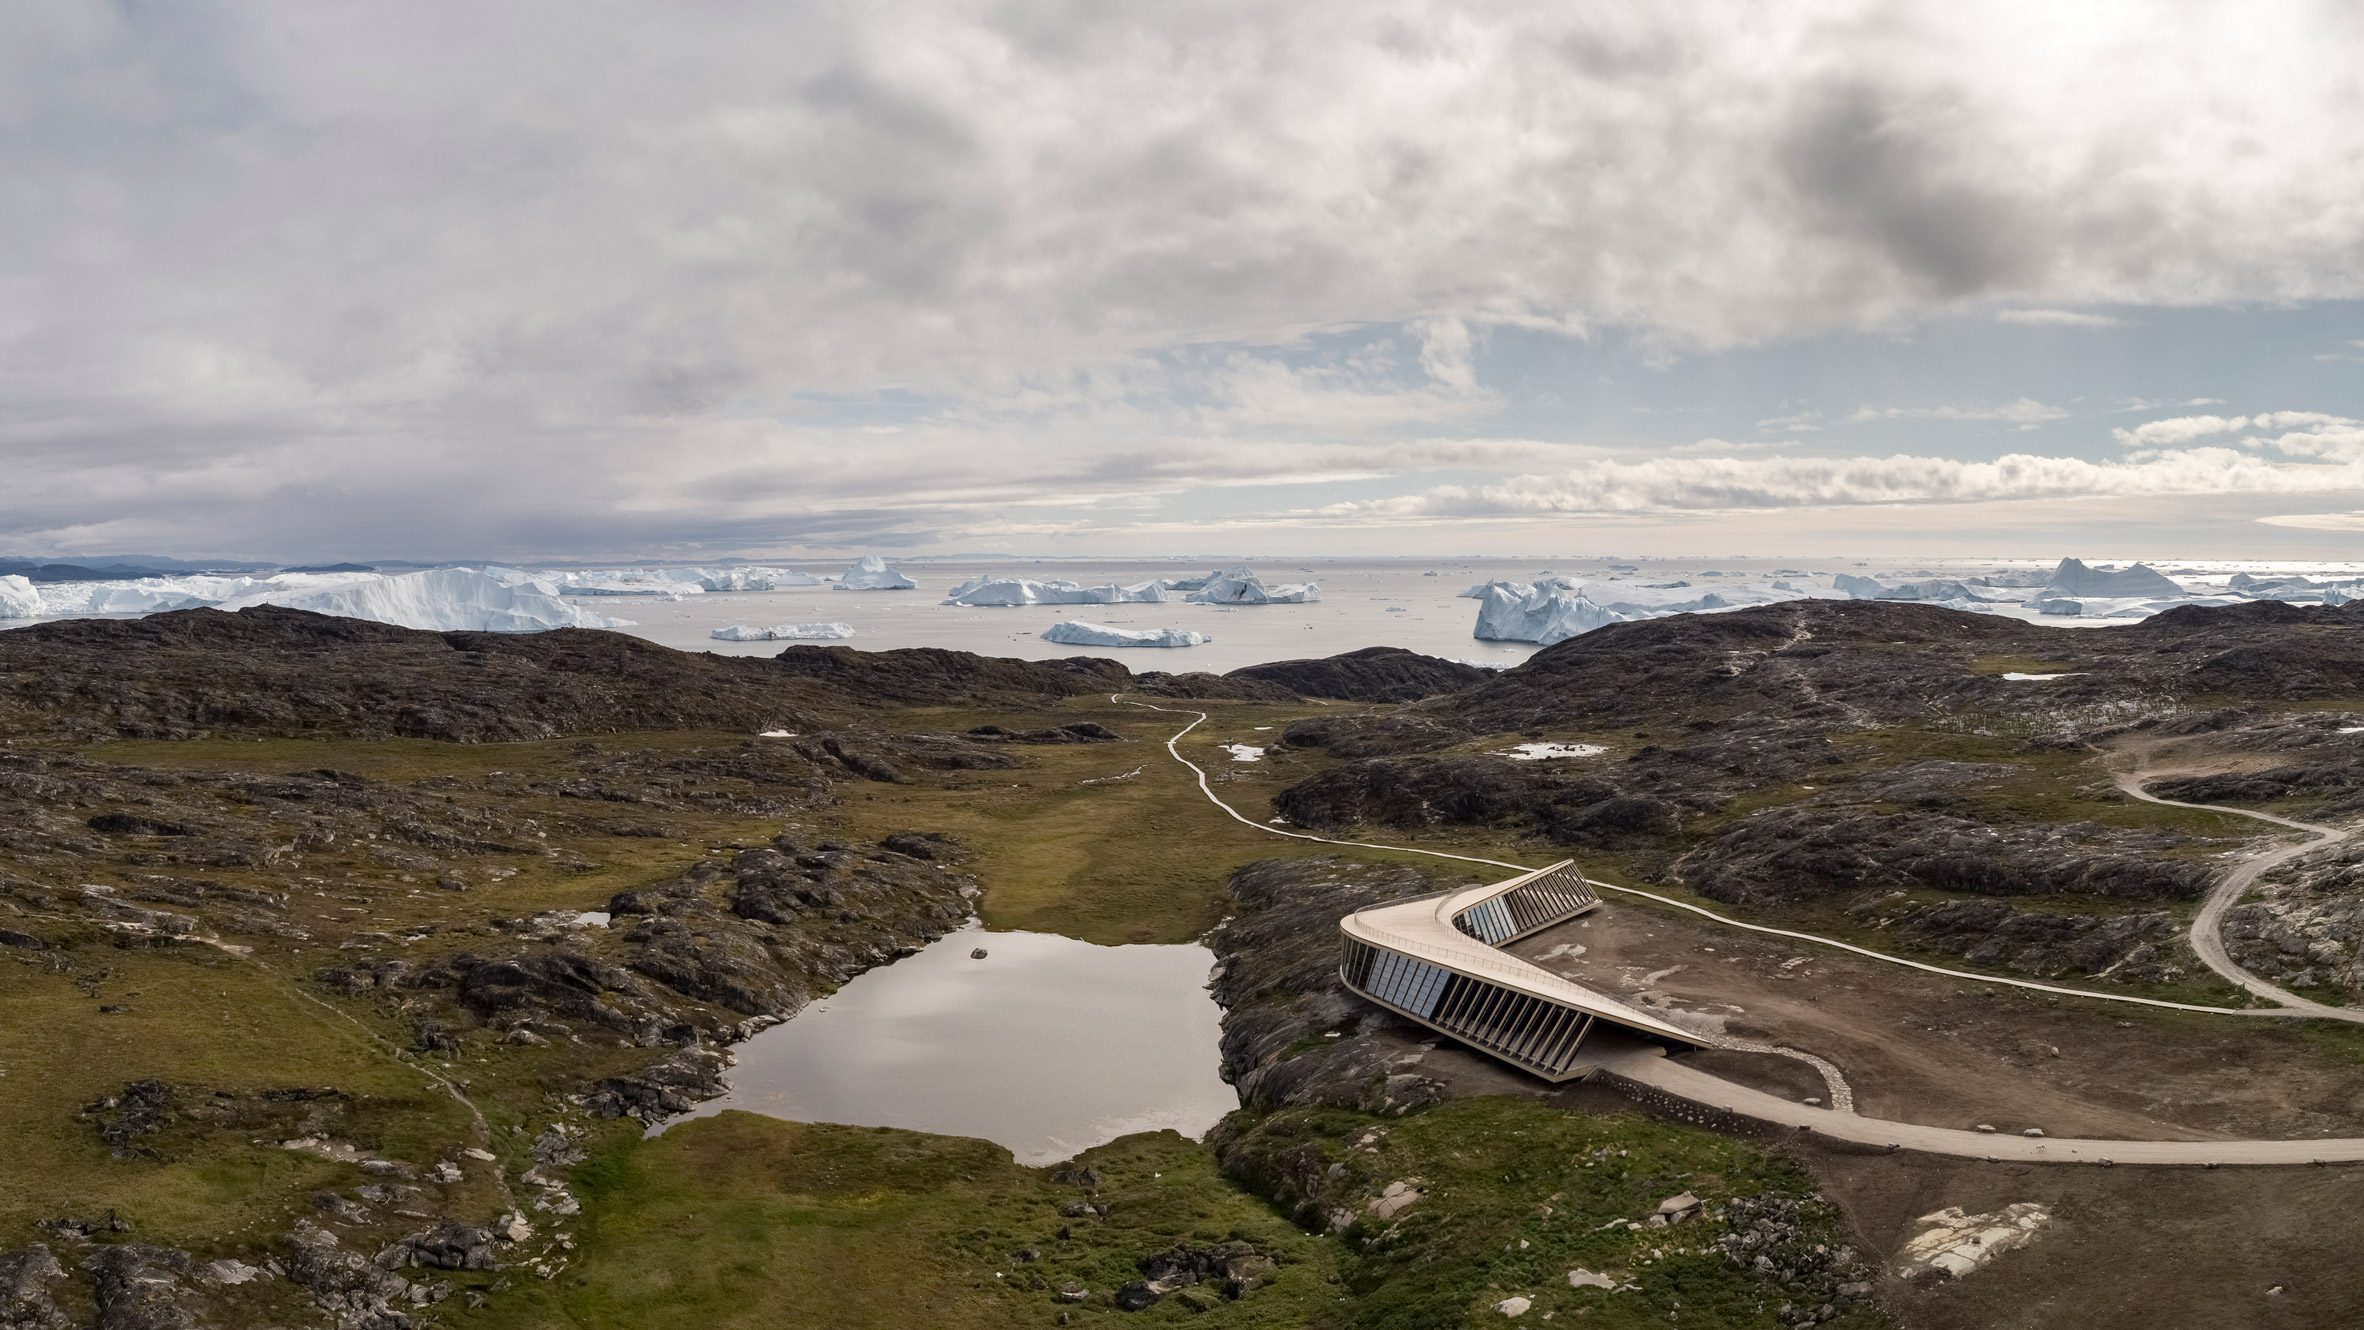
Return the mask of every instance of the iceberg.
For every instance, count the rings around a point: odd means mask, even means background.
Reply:
[[[824,579],[797,570],[762,566],[747,566],[719,569],[689,569],[704,590],[711,592],[758,592],[792,588],[807,588],[824,585]]]
[[[987,575],[973,578],[951,589],[942,604],[968,606],[1000,606],[1141,603],[1163,603],[1168,599],[1164,583],[1155,580],[1127,586],[1113,584],[1089,587],[1065,580],[1043,581]]]
[[[1124,647],[1175,648],[1201,645],[1213,639],[1196,631],[1176,629],[1128,630],[1080,621],[1063,621],[1040,634],[1044,640],[1069,645],[1111,648]]]
[[[628,626],[628,621],[605,618],[559,598],[552,584],[508,570],[455,567],[406,574],[373,576],[326,587],[300,588],[271,585],[217,602],[220,609],[236,611],[264,604],[429,631],[534,632],[560,628],[608,628]]]
[[[2046,587],[2034,600],[2052,596],[2122,598],[2155,598],[2187,595],[2187,589],[2140,562],[2119,570],[2095,569],[2072,557],[2063,559],[2054,571]]]
[[[1848,596],[1860,599],[1878,598],[1889,588],[1874,578],[1852,574],[1842,573],[1834,577],[1833,584],[1835,589]]]
[[[768,627],[753,627],[745,625],[733,625],[712,630],[710,637],[715,640],[737,642],[784,640],[793,641],[842,640],[855,636],[855,629],[850,625],[838,622],[820,623],[786,624]]]
[[[22,619],[38,617],[45,612],[44,601],[33,583],[21,575],[0,575],[0,619]]]
[[[915,589],[917,584],[890,566],[880,556],[866,555],[851,564],[837,582],[837,590],[855,591]]]
[[[823,585],[821,578],[789,569],[750,566],[727,568],[634,568],[573,572],[553,576],[558,594],[569,596],[660,596],[675,597],[713,592],[754,592]]]
[[[1981,603],[1990,599],[1972,587],[1954,579],[1933,578],[1912,581],[1884,588],[1873,598],[1894,601],[1916,601],[1951,605]]]
[[[1485,586],[1472,636],[1485,640],[1533,642],[1542,645],[1550,645],[1612,623],[1627,621],[1627,616],[1597,604],[1564,579],[1550,579],[1531,585],[1498,580]]]
[[[1200,587],[1185,598],[1189,603],[1247,605],[1316,603],[1320,600],[1319,586],[1315,583],[1267,585],[1245,565],[1237,565],[1209,574]]]

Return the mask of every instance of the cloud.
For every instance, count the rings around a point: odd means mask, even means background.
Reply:
[[[2026,326],[2086,329],[2109,329],[2127,326],[2127,320],[2115,316],[2068,310],[2036,308],[2012,308],[1995,311],[1994,317],[1998,322]]]
[[[1860,407],[1848,420],[1850,424],[1881,420],[1922,419],[1974,422],[2005,422],[2024,428],[2066,418],[2068,413],[2062,409],[2023,397],[2012,402],[1992,405],[1971,405],[1949,404],[1927,407]]]
[[[2244,442],[2253,449],[2269,450],[2293,457],[2330,460],[2350,460],[2364,455],[2364,421],[2316,411],[2282,410],[2247,416],[2202,415],[2166,418],[2112,431],[2114,439],[2129,449],[2138,450],[2178,447],[2200,438],[2257,431]]]
[[[1013,491],[984,473],[1031,474],[1036,498],[1096,499],[1105,468],[1178,489],[1155,455],[1233,441],[1273,474],[1343,474],[1331,448],[1481,426],[1498,406],[1482,372],[1491,328],[1636,338],[1659,360],[1842,330],[1894,331],[1926,318],[2364,297],[2364,211],[2347,124],[2364,40],[2338,6],[2179,5],[2173,24],[2137,7],[1899,6],[1635,7],[1190,0],[1163,6],[856,4],[350,6],[199,0],[183,5],[18,5],[0,49],[0,542],[127,540],[327,555],[364,536],[400,551],[830,538],[837,513],[873,512],[885,534],[954,529]],[[818,399],[918,404],[928,429],[876,418],[799,424]],[[1306,353],[1343,329],[1399,340],[1385,366]],[[710,475],[770,476],[720,508],[701,487]]]
[[[2113,437],[2123,446],[2132,449],[2178,446],[2199,438],[2237,432],[2248,427],[2250,420],[2243,416],[2226,417],[2211,414],[2158,419],[2130,428],[2117,428],[2112,431]]]
[[[1542,518],[1575,515],[1969,504],[2021,501],[2241,493],[2296,494],[2364,490],[2364,463],[2349,459],[2338,464],[2272,462],[2240,450],[2204,447],[2137,460],[2096,462],[2078,458],[2015,454],[1984,462],[1903,454],[1858,458],[1701,457],[1585,461],[1560,472],[1521,476],[1490,485],[1435,487],[1421,494],[1332,505],[1297,516],[1328,521]]]

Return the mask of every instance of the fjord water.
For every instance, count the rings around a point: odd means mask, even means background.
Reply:
[[[1030,1166],[1056,1162],[1123,1135],[1168,1128],[1197,1139],[1239,1103],[1219,1074],[1219,1008],[1207,990],[1213,955],[1200,945],[1097,946],[1050,934],[985,931],[973,923],[913,954],[860,975],[833,994],[738,1046],[726,1096],[699,1106],[692,1117],[735,1109],[793,1120],[891,1127],[992,1140]]]

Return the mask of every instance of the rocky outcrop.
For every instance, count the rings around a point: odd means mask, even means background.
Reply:
[[[845,695],[872,703],[893,702],[927,705],[1025,705],[1045,703],[1069,697],[1125,691],[1134,683],[1132,673],[1118,661],[1080,657],[1051,661],[1026,661],[979,656],[972,653],[932,648],[868,651],[839,646],[792,646],[769,664],[783,675],[824,684]]]
[[[46,1245],[37,1243],[19,1250],[0,1252],[0,1330],[66,1330],[70,1319],[54,1300],[53,1286],[66,1278],[66,1271]]]
[[[445,1222],[409,1235],[380,1254],[376,1263],[385,1267],[421,1266],[444,1270],[495,1270],[499,1268],[499,1242],[492,1231],[480,1226],[454,1222]]]
[[[1918,904],[1893,896],[1854,906],[1850,916],[1870,926],[1884,928],[1976,964],[2047,978],[2068,976],[2165,983],[2188,977],[2198,963],[2182,942],[2182,927],[2173,915],[2159,911],[2100,916],[2023,909],[1996,899]]]
[[[1395,647],[1377,646],[1325,658],[1262,663],[1231,671],[1225,678],[1271,684],[1302,697],[1373,703],[1410,702],[1466,689],[1489,678],[1492,671]]]
[[[630,1116],[651,1124],[691,1110],[699,1103],[723,1094],[725,1087],[721,1074],[728,1063],[722,1055],[706,1048],[693,1047],[679,1051],[636,1072],[599,1081],[592,1088],[585,1104],[594,1117],[611,1118]]]
[[[174,1093],[171,1087],[158,1079],[143,1079],[129,1084],[120,1091],[84,1107],[82,1116],[93,1123],[114,1157],[124,1159],[151,1153],[142,1140],[164,1130],[173,1120]]]
[[[201,1330],[205,1323],[198,1314],[196,1294],[184,1282],[191,1269],[191,1257],[184,1251],[131,1243],[101,1247],[82,1263],[91,1276],[96,1314],[93,1330]]]
[[[287,1276],[342,1330],[406,1330],[414,1323],[405,1309],[428,1305],[441,1299],[448,1286],[419,1285],[394,1272],[395,1260],[383,1263],[343,1247],[337,1233],[301,1220],[285,1242]]]
[[[1465,826],[1482,826],[1534,832],[1557,844],[1602,846],[1671,833],[1679,821],[1677,808],[1665,800],[1625,792],[1608,782],[1490,756],[1486,757],[1371,759],[1331,769],[1280,792],[1273,807],[1294,825],[1340,831],[1362,824],[1416,831]]]
[[[1348,992],[1338,978],[1337,919],[1350,911],[1436,888],[1431,879],[1409,868],[1327,858],[1258,862],[1235,870],[1229,883],[1235,913],[1208,939],[1220,962],[1212,991],[1223,1008],[1223,1075],[1239,1089],[1243,1105],[1256,1110],[1308,1103],[1370,1110],[1434,1102],[1434,1087],[1421,1076],[1393,1073],[1389,1061],[1399,1048],[1371,1036],[1406,1033],[1412,1027]]]
[[[2364,999],[2364,846],[2349,844],[2299,858],[2268,873],[2255,887],[2258,899],[2235,906],[2225,916],[2223,934],[2229,953],[2239,966],[2286,988],[2330,991],[2330,1000],[2349,1004]]]
[[[1989,823],[1948,816],[1888,813],[1858,808],[1784,807],[1756,813],[1675,861],[1672,878],[1710,898],[1736,904],[1782,904],[1865,891],[1922,887],[1996,897],[2068,893],[2145,900],[2193,900],[2204,894],[2213,877],[2207,864],[2158,856],[2183,842],[2171,833],[2121,831],[2089,823]]]
[[[1786,1326],[1806,1326],[1828,1320],[1872,1295],[1872,1273],[1852,1247],[1833,1243],[1823,1235],[1832,1216],[1829,1206],[1821,1201],[1764,1195],[1736,1197],[1723,1205],[1721,1216],[1725,1229],[1711,1245],[1730,1265],[1745,1269],[1779,1286],[1786,1305],[1779,1317]]]

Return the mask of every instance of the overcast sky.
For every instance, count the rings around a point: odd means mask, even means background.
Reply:
[[[1048,553],[1824,553],[2364,557],[2364,15],[2357,4],[1704,4],[1099,3],[901,4],[15,0],[0,9],[0,553],[156,553],[267,558],[716,556],[863,549]]]

